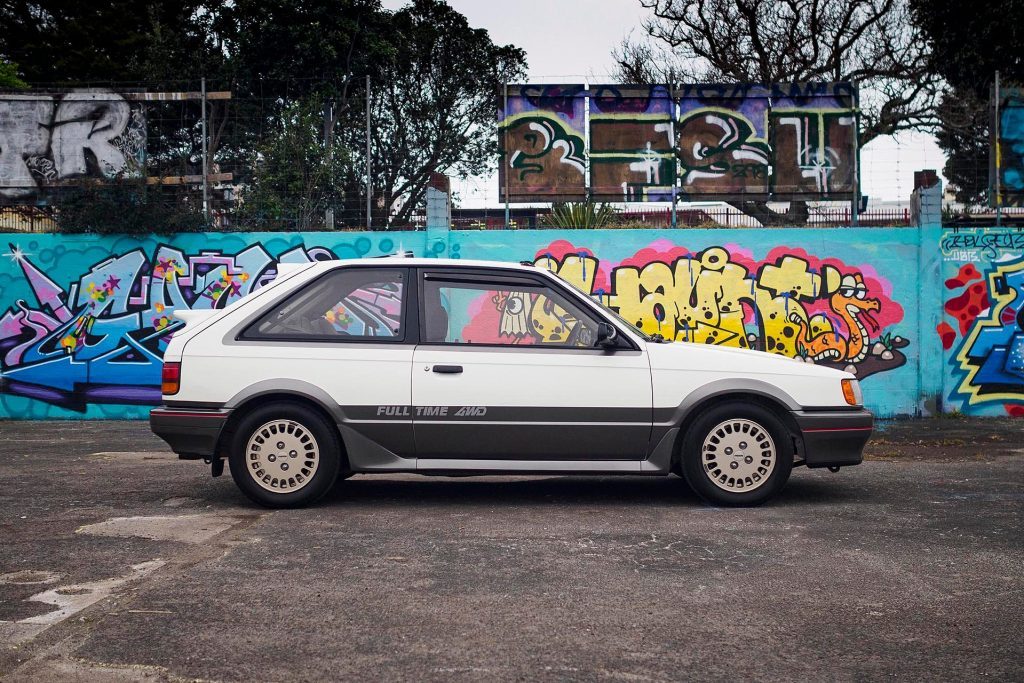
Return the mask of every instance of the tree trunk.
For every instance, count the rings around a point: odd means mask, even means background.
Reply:
[[[787,212],[777,212],[771,209],[766,201],[743,201],[732,205],[746,215],[758,220],[765,227],[806,226],[809,216],[809,209],[806,201],[791,201]]]

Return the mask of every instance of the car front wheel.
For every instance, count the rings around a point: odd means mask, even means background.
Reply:
[[[775,414],[760,405],[740,402],[730,402],[713,407],[700,415],[687,432],[681,455],[681,467],[684,477],[697,494],[712,504],[731,506],[749,506],[761,504],[779,492],[788,480],[793,465],[793,444],[787,428]]]
[[[229,459],[232,477],[240,489],[252,500],[267,507],[283,508],[300,507],[311,503],[323,496],[334,484],[340,469],[340,447],[336,434],[322,416],[302,405],[282,402],[258,407],[241,420],[235,432]]]

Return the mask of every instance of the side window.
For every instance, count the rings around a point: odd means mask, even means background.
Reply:
[[[241,334],[244,339],[270,339],[358,340],[399,341],[405,337],[402,327],[405,297],[405,271],[363,268],[350,268],[336,271],[308,285],[265,314]]]
[[[495,283],[491,285],[427,279],[424,284],[424,342],[499,345],[535,345],[586,348],[595,346],[597,322],[556,291],[540,285],[532,286],[507,285]]]

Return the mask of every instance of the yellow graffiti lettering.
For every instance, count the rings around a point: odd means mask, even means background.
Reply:
[[[858,362],[866,356],[869,333],[861,319],[879,309],[879,301],[867,298],[861,274],[843,275],[834,266],[824,265],[819,272],[810,268],[808,262],[797,256],[787,255],[753,273],[732,259],[727,249],[713,246],[700,253],[678,258],[671,264],[655,260],[643,266],[620,266],[611,272],[611,292],[600,299],[647,334],[659,334],[671,340],[759,349],[781,355],[836,362]],[[598,260],[573,254],[560,260],[546,256],[536,259],[536,265],[548,268],[593,296]],[[558,309],[546,318],[543,306],[534,306],[531,316],[531,328],[543,337],[550,328],[563,332],[565,311]],[[809,312],[807,306],[822,301],[828,302],[829,313]],[[846,327],[843,333],[837,323],[841,320]]]
[[[592,257],[573,254],[565,256],[561,261],[544,256],[539,257],[535,261],[536,266],[545,268],[557,274],[563,279],[587,294],[592,294],[598,266],[598,260]]]

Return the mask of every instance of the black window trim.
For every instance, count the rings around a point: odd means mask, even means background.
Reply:
[[[593,302],[555,278],[524,271],[514,271],[484,267],[460,268],[456,266],[418,266],[416,270],[419,325],[417,332],[422,346],[451,348],[456,347],[465,349],[486,348],[513,350],[577,352],[586,353],[606,354],[611,352],[640,351],[639,347],[633,339],[624,333],[620,325],[605,315]],[[628,346],[611,348],[545,344],[506,344],[451,342],[426,342],[423,327],[425,300],[424,285],[427,280],[451,281],[461,284],[519,284],[524,286],[545,287],[552,289],[574,304],[596,321],[612,324],[618,334],[618,341]]]
[[[296,344],[311,343],[315,344],[398,345],[416,345],[419,341],[419,324],[417,287],[409,285],[410,279],[416,277],[415,269],[405,265],[383,265],[378,263],[340,265],[327,270],[301,285],[283,297],[270,302],[246,321],[234,336],[234,341],[244,343],[277,344]],[[321,280],[333,276],[341,271],[350,271],[358,269],[398,272],[402,274],[404,281],[402,296],[403,306],[400,330],[403,334],[392,337],[382,337],[311,335],[300,335],[260,336],[250,331],[270,312],[276,308],[286,305],[311,287],[316,286]]]

